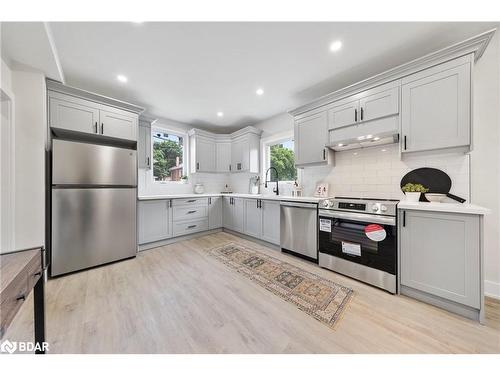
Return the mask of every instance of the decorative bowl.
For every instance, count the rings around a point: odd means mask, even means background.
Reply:
[[[428,201],[433,202],[441,202],[446,198],[446,194],[436,193],[425,193],[425,197]]]

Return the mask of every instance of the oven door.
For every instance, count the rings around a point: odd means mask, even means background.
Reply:
[[[396,218],[392,217],[331,210],[319,210],[319,252],[327,254],[383,271],[396,275],[397,234]]]

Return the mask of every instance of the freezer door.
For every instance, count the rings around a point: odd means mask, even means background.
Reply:
[[[52,236],[51,275],[54,276],[130,257],[135,256],[137,247],[136,234],[136,189],[126,188],[74,189],[52,189]]]
[[[52,185],[110,185],[133,186],[137,186],[136,151],[131,149],[61,140],[53,140],[52,177]]]

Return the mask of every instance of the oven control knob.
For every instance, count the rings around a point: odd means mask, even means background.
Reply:
[[[387,211],[387,207],[383,205],[381,205],[380,209],[382,212],[386,212]]]
[[[322,206],[326,208],[330,207],[329,206],[329,201],[326,200],[322,202]]]
[[[372,207],[372,210],[375,212],[379,210],[378,206],[374,204]]]

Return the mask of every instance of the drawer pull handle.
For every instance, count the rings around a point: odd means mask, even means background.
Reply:
[[[186,228],[190,229],[195,228],[198,226],[196,225],[191,225]]]
[[[18,301],[20,300],[25,301],[26,297],[25,298],[25,294],[23,294],[19,296],[15,299]]]
[[[192,214],[198,212],[194,210],[192,211],[188,211],[187,214]]]
[[[186,202],[191,203],[196,202],[196,200],[189,200]]]

